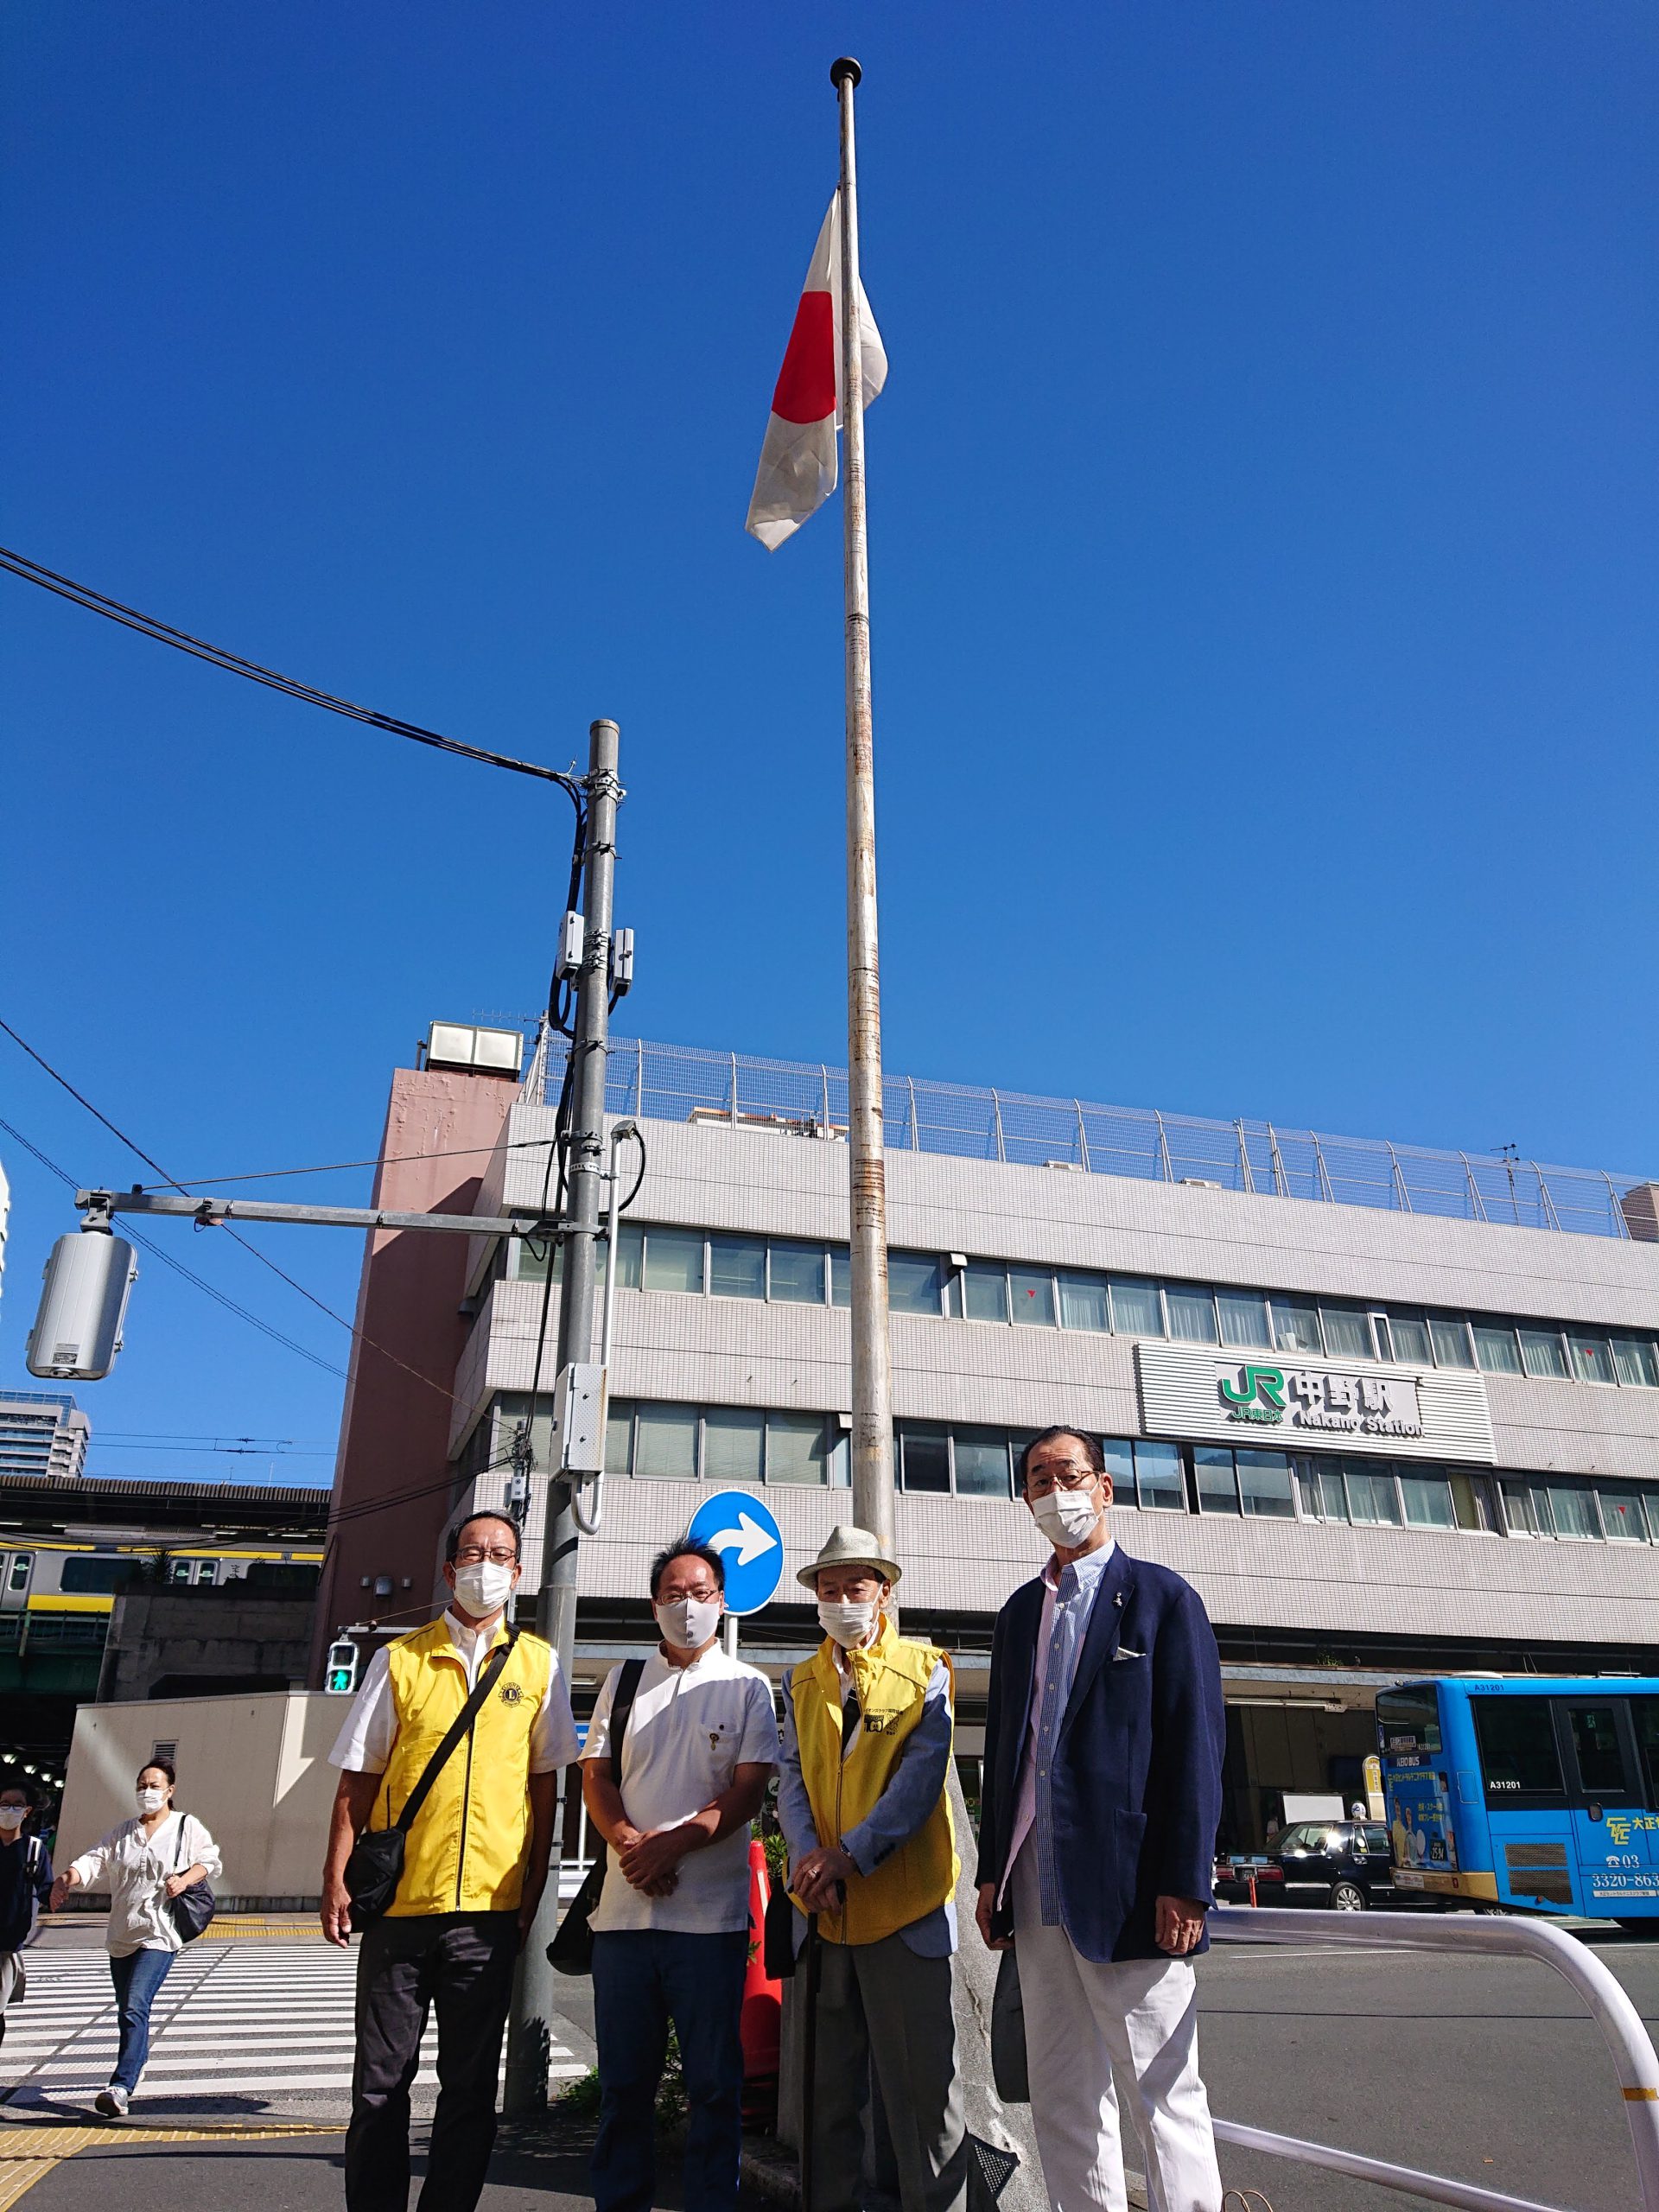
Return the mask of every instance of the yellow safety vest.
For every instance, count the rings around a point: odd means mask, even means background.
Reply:
[[[886,1619],[875,1644],[848,1651],[863,1725],[850,1751],[842,1758],[840,1675],[830,1639],[789,1679],[801,1765],[820,1843],[837,1842],[872,1812],[899,1764],[906,1739],[921,1719],[927,1685],[944,1655],[933,1647],[899,1637]],[[948,1797],[944,1792],[919,1829],[867,1876],[851,1878],[843,1910],[819,1916],[819,1933],[831,1942],[854,1945],[877,1942],[945,1904],[953,1896],[959,1868]]]
[[[550,1687],[552,1653],[545,1641],[521,1632],[496,1684],[476,1716],[470,1735],[454,1749],[412,1822],[407,1841],[404,1870],[388,1916],[513,1910],[520,1904],[531,1826],[528,1791],[531,1733],[535,1717]],[[389,1646],[388,1662],[397,1726],[392,1753],[376,1799],[371,1826],[392,1824],[470,1694],[466,1667],[442,1618]],[[507,1634],[499,1626],[491,1651]]]

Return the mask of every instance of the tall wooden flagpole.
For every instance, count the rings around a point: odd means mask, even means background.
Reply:
[[[840,110],[841,359],[844,530],[849,1119],[852,1474],[854,1516],[891,1557],[894,1541],[892,1399],[889,1330],[866,499],[854,96],[862,73],[856,60],[842,56],[830,68]]]

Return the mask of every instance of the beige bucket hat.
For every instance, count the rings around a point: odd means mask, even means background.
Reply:
[[[903,1570],[893,1560],[883,1556],[876,1539],[870,1531],[849,1523],[836,1526],[811,1566],[798,1570],[798,1582],[816,1592],[817,1573],[825,1567],[861,1566],[871,1568],[889,1582],[896,1585]]]

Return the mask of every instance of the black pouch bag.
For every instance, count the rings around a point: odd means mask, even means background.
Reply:
[[[601,1838],[594,1861],[547,1948],[546,1956],[556,1971],[570,1975],[587,1975],[592,1971],[593,1938],[590,1918],[599,1902],[608,1862],[607,1848]],[[620,1778],[621,1756],[637,1690],[645,1662],[636,1658],[623,1664],[611,1716],[611,1771]]]
[[[775,1880],[772,1885],[765,1917],[763,1935],[763,1962],[767,1977],[779,1980],[794,1977],[797,1963],[795,1936],[796,1909],[783,1882]]]
[[[351,1904],[353,1928],[359,1929],[384,1915],[393,1903],[404,1868],[408,1833],[444,1765],[471,1728],[512,1653],[519,1632],[516,1624],[489,1660],[462,1709],[437,1747],[393,1824],[380,1830],[365,1830],[358,1837],[344,1871],[344,1882]]]
[[[167,1902],[167,1914],[185,1945],[201,1936],[216,1912],[216,1897],[207,1879],[188,1887]],[[183,1865],[184,1821],[181,1815],[174,1872],[181,1872]]]

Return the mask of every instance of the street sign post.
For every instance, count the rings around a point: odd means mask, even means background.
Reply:
[[[730,1490],[716,1492],[702,1503],[686,1529],[686,1541],[707,1545],[721,1555],[725,1567],[725,1602],[728,1614],[738,1618],[758,1612],[773,1596],[781,1580],[785,1556],[781,1530],[769,1507],[753,1491]]]

